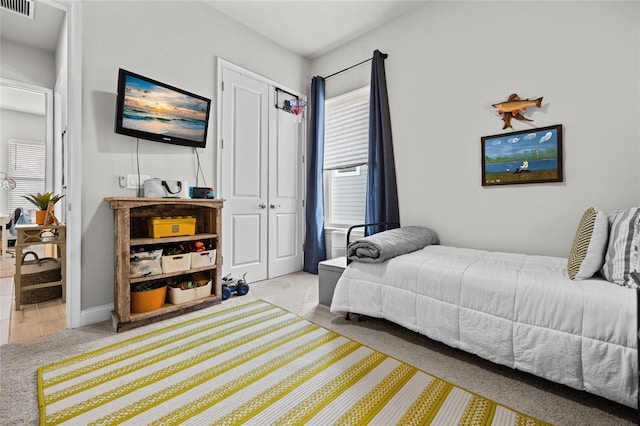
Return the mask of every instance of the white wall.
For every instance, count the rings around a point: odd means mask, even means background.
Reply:
[[[409,14],[311,63],[312,75],[327,75],[369,57],[375,48],[389,54],[386,65],[399,192],[401,223],[430,226],[438,232],[443,244],[497,250],[564,256],[568,254],[579,218],[589,205],[606,211],[640,205],[640,2],[584,2],[430,2]],[[543,107],[528,111],[533,124],[513,120],[513,131],[558,124],[564,125],[565,182],[561,183],[481,187],[481,136],[503,133],[501,120],[490,104],[506,99],[513,92],[524,98],[544,96]],[[328,97],[369,83],[369,65],[327,80]]]
[[[303,91],[308,70],[308,61],[261,37],[248,28],[240,25],[201,2],[177,2],[155,1],[133,2],[94,1],[82,3],[82,61],[83,65],[82,114],[82,310],[113,303],[113,213],[102,198],[110,196],[135,196],[135,190],[119,189],[117,175],[136,172],[136,139],[113,133],[118,69],[123,68],[212,99],[212,110],[206,149],[199,152],[207,185],[215,185],[216,111],[216,57],[222,58],[299,91]],[[195,158],[190,148],[140,140],[140,166],[142,174],[169,179],[186,180],[193,185],[196,179]]]
[[[55,83],[55,58],[53,53],[31,47],[5,39],[0,40],[0,50],[2,59],[0,62],[0,77],[12,80],[31,84],[48,88],[53,88]]]

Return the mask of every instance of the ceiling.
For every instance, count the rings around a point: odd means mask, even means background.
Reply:
[[[225,15],[289,50],[308,59],[313,59],[357,38],[386,23],[423,5],[427,0],[373,0],[369,1],[305,0],[288,1],[268,0],[201,0]],[[0,36],[4,39],[53,53],[57,46],[58,39],[65,17],[65,11],[42,1],[36,1],[34,8],[34,20],[0,8]],[[4,87],[0,95],[0,108],[41,114],[41,105],[34,106],[34,93],[27,93],[22,97],[17,89]]]
[[[368,1],[360,0],[352,1],[318,0],[275,1],[271,0],[236,1],[202,0],[224,14],[293,52],[309,59],[313,59],[357,38],[390,21],[423,5],[428,0],[376,0]]]
[[[0,9],[0,35],[3,39],[7,39],[22,44],[50,52],[55,52],[59,36],[64,20],[66,12],[52,5],[37,1],[34,5],[34,18],[32,19],[4,9]]]
[[[289,50],[308,59],[313,59],[357,38],[386,23],[423,5],[427,0],[362,0],[348,1],[326,0],[290,0],[286,1],[272,0],[200,0],[225,15]],[[0,36],[5,39],[53,53],[56,48],[58,39],[65,17],[65,11],[42,1],[36,1],[34,7],[34,20],[0,8]],[[0,96],[0,108],[10,109],[39,114],[43,113],[40,101],[34,103],[34,93],[27,93],[22,97],[18,89],[3,87]]]
[[[234,20],[293,52],[309,59],[318,57],[386,23],[423,5],[427,0],[373,0],[369,1],[305,0],[288,1],[272,0],[201,0],[205,3]],[[35,1],[33,20],[5,10],[0,10],[0,34],[2,38],[51,52],[55,51],[59,33],[63,24],[65,12],[56,7],[41,1]]]
[[[205,3],[234,20],[293,52],[309,59],[318,57],[386,23],[423,5],[427,0],[357,0],[353,1],[319,0],[201,0]],[[0,33],[3,38],[51,52],[55,51],[57,41],[64,19],[64,11],[42,1],[35,1],[33,20],[5,10],[0,10]]]

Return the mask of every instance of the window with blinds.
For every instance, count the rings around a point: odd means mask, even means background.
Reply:
[[[8,198],[8,208],[11,215],[17,207],[22,207],[26,213],[36,207],[25,199],[23,195],[40,192],[45,192],[45,144],[42,142],[34,142],[13,140],[9,140],[8,153],[8,173],[16,182],[16,188],[9,191]]]
[[[325,140],[324,163],[325,213],[325,226],[348,226],[364,222],[365,214],[368,150],[369,94],[369,87],[365,87],[327,100],[325,100]]]

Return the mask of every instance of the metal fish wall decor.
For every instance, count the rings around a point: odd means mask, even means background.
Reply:
[[[521,100],[518,95],[514,93],[509,96],[509,98],[505,101],[494,104],[491,105],[497,109],[499,114],[503,115],[504,124],[503,129],[512,128],[511,123],[511,119],[514,118],[518,120],[529,121],[534,121],[525,117],[521,113],[521,111],[525,111],[528,107],[540,107],[542,102],[543,96],[533,100],[527,99]]]

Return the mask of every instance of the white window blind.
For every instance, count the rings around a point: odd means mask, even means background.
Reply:
[[[369,89],[368,86],[330,99],[325,100],[325,136],[324,169],[329,170],[362,165],[368,162]]]
[[[331,225],[340,226],[352,225],[364,223],[365,212],[367,177],[367,165],[357,167],[338,169],[339,170],[325,171],[325,183],[327,190],[325,195],[326,201],[325,218],[327,223]]]
[[[36,207],[24,198],[23,195],[40,192],[45,192],[45,144],[42,142],[34,142],[13,140],[9,140],[8,173],[16,182],[16,188],[9,191],[8,200],[8,205],[9,213],[12,214],[16,208],[21,207],[27,212]]]
[[[330,99],[325,101],[325,141],[324,174],[325,196],[325,224],[329,226],[345,227],[363,222],[365,215],[368,151],[369,99],[369,87],[365,87]]]

